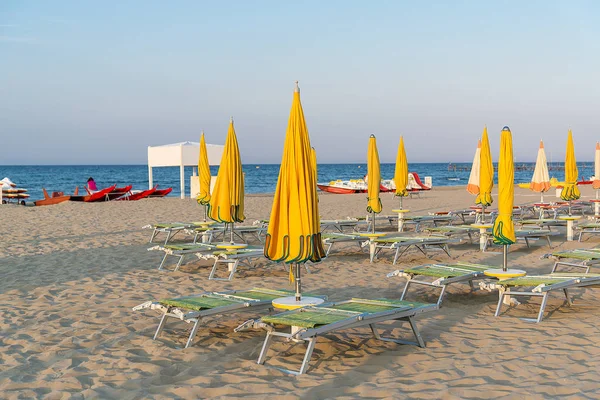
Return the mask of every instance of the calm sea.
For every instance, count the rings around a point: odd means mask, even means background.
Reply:
[[[63,191],[71,194],[76,186],[83,187],[89,177],[93,177],[99,188],[110,186],[116,183],[120,186],[132,184],[134,189],[142,190],[148,188],[148,169],[146,165],[106,165],[56,166],[0,166],[0,179],[7,176],[20,187],[27,188],[32,200],[43,198],[42,187],[50,191]],[[449,170],[447,163],[409,163],[409,171],[418,173],[423,181],[425,176],[432,176],[434,186],[443,186],[466,185],[470,171],[470,163],[451,164],[457,168]],[[280,165],[268,164],[260,165],[248,164],[243,167],[245,174],[245,193],[274,193]],[[345,180],[362,178],[366,172],[366,164],[318,164],[318,181],[327,183],[332,180],[339,179]],[[179,167],[153,168],[153,181],[161,188],[174,187],[170,196],[180,196]],[[519,163],[518,167],[523,169],[515,171],[515,182],[527,182],[531,180],[533,163]],[[593,176],[593,163],[578,163],[580,178]],[[393,177],[395,164],[381,164],[382,179],[389,179]],[[561,168],[562,164],[555,163],[551,167],[550,175],[562,181],[565,173]],[[189,196],[189,178],[193,172],[193,167],[185,167],[186,189]],[[212,174],[216,175],[219,167],[211,167]]]

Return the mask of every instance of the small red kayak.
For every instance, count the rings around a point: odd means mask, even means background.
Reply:
[[[158,184],[155,192],[148,196],[150,198],[155,198],[164,197],[170,193],[172,192],[173,188],[171,187],[164,189],[158,189]]]
[[[156,187],[143,191],[130,194],[129,196],[117,199],[118,200],[133,201],[142,199],[147,197],[151,195],[156,191]]]
[[[107,195],[113,191],[116,187],[116,183],[114,185],[93,193],[87,195],[81,196],[71,196],[69,200],[71,201],[88,202],[95,202],[104,201],[108,200]]]

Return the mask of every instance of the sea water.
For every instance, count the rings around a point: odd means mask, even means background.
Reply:
[[[62,191],[66,194],[72,194],[77,185],[80,189],[80,194],[85,194],[84,187],[89,177],[93,177],[99,189],[116,184],[120,187],[132,184],[134,190],[143,190],[148,188],[148,167],[144,165],[79,165],[59,166],[0,166],[0,179],[7,176],[20,187],[27,189],[31,200],[43,199],[42,186],[50,192]],[[432,176],[433,186],[449,186],[466,185],[470,172],[470,163],[451,164],[457,168],[450,168],[448,163],[409,163],[409,171],[418,173],[423,182],[425,176]],[[279,165],[271,164],[248,164],[243,166],[246,193],[274,193],[279,172]],[[318,164],[318,183],[327,183],[338,179],[345,180],[362,178],[367,172],[367,164]],[[180,196],[179,167],[153,167],[153,182],[161,188],[173,187],[170,197]],[[529,182],[533,173],[533,163],[519,163],[515,175],[515,182]],[[593,174],[593,163],[578,163],[580,181],[583,177],[588,178]],[[394,174],[395,164],[381,164],[382,179],[391,179]],[[564,180],[564,171],[561,164],[555,163],[550,175],[556,177],[559,181]],[[190,177],[196,170],[192,167],[185,167],[186,196],[189,196],[189,187]],[[211,175],[217,175],[218,167],[211,167]]]

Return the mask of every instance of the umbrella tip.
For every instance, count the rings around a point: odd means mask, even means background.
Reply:
[[[230,123],[233,123],[233,118],[234,117],[230,116]]]
[[[502,130],[503,131],[509,131],[510,133],[510,128],[508,126],[504,126]]]
[[[294,91],[299,93],[299,82],[297,79],[295,82],[295,89]]]
[[[371,133],[370,138],[375,138],[375,136],[376,135],[372,134]]]

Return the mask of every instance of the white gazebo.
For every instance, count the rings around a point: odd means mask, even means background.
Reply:
[[[199,156],[199,142],[185,142],[156,146],[148,146],[149,189],[153,187],[153,167],[180,166],[181,199],[185,198],[185,187],[184,166],[190,166],[197,167]],[[223,145],[207,144],[208,161],[210,165],[219,165],[224,147]]]

